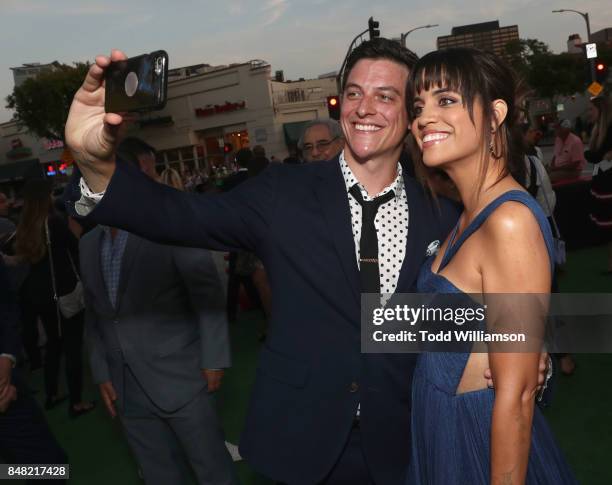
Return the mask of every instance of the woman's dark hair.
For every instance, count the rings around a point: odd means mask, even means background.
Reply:
[[[371,40],[364,42],[357,47],[349,54],[342,78],[341,86],[343,91],[350,73],[354,66],[362,59],[369,59],[373,60],[382,59],[389,60],[405,66],[410,73],[419,57],[413,52],[402,46],[396,41],[384,38],[376,38]]]
[[[46,219],[53,211],[53,207],[51,195],[52,191],[51,184],[45,179],[31,179],[26,182],[23,192],[23,208],[17,228],[16,232],[15,253],[23,259],[32,264],[38,262],[46,255],[47,249],[46,245],[45,226]]]
[[[483,184],[489,156],[506,162],[500,179],[509,173],[520,183],[525,180],[524,144],[521,129],[522,108],[524,95],[523,84],[512,70],[503,60],[493,53],[477,49],[460,47],[440,50],[429,53],[419,60],[412,71],[407,94],[408,112],[411,119],[415,117],[413,99],[422,91],[426,91],[432,88],[447,88],[460,94],[464,106],[468,111],[470,118],[474,124],[474,104],[477,99],[480,103],[483,111],[482,130],[483,149],[481,159],[479,189]],[[496,121],[492,102],[499,99],[505,101],[508,111],[504,121],[496,127],[493,134],[490,128]]]
[[[235,158],[236,162],[239,166],[244,168],[248,168],[249,163],[253,160],[253,154],[250,148],[242,148],[236,153]]]
[[[590,149],[596,151],[600,149],[603,145],[610,125],[612,125],[612,102],[608,96],[603,95],[601,96],[595,97],[590,100],[598,111],[598,117],[594,124],[591,140],[589,146]]]

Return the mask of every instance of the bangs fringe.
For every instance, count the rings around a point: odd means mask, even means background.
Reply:
[[[467,108],[470,118],[474,123],[473,110],[474,100],[481,95],[477,89],[478,79],[477,66],[465,65],[473,59],[466,59],[466,56],[461,55],[464,49],[458,48],[450,48],[431,52],[419,60],[412,74],[409,84],[409,94],[408,99],[414,99],[420,92],[429,90],[433,88],[448,89],[461,95],[463,105]],[[410,114],[413,106],[408,106]],[[482,99],[483,103],[489,101]]]

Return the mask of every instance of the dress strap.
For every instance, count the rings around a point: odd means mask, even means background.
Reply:
[[[438,272],[442,271],[454,256],[466,240],[477,230],[478,230],[492,212],[496,210],[499,206],[508,201],[514,201],[519,202],[527,206],[532,212],[537,220],[543,235],[549,254],[551,265],[551,271],[554,267],[554,242],[550,225],[544,213],[536,200],[526,192],[518,190],[511,190],[500,195],[481,210],[456,241],[455,240],[458,229],[458,223],[454,230],[438,270]]]

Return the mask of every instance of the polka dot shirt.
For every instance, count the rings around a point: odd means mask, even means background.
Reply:
[[[376,214],[375,223],[378,239],[380,286],[382,294],[390,294],[395,292],[401,267],[404,261],[409,220],[409,212],[401,166],[398,162],[398,173],[395,180],[374,197],[369,197],[366,190],[357,180],[347,163],[342,152],[339,159],[340,167],[345,183],[350,206],[352,229],[354,239],[356,256],[358,267],[360,256],[360,243],[362,219],[362,207],[348,191],[353,185],[358,184],[364,200],[371,200],[385,194],[391,190],[395,191],[395,197],[380,206]]]

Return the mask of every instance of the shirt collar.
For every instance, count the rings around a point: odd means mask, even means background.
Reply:
[[[104,233],[105,237],[110,238],[111,236],[111,227],[103,225],[100,225]],[[125,231],[121,229],[117,229],[117,234],[115,239],[117,240],[126,236],[127,236],[127,231]]]
[[[339,160],[340,167],[346,187],[347,194],[353,185],[357,184],[363,196],[364,200],[371,200],[381,196],[392,190],[395,192],[394,203],[397,203],[400,199],[404,189],[403,171],[401,163],[397,162],[397,175],[393,182],[373,197],[368,196],[367,190],[365,188],[357,179],[345,159],[344,150],[340,153]]]

